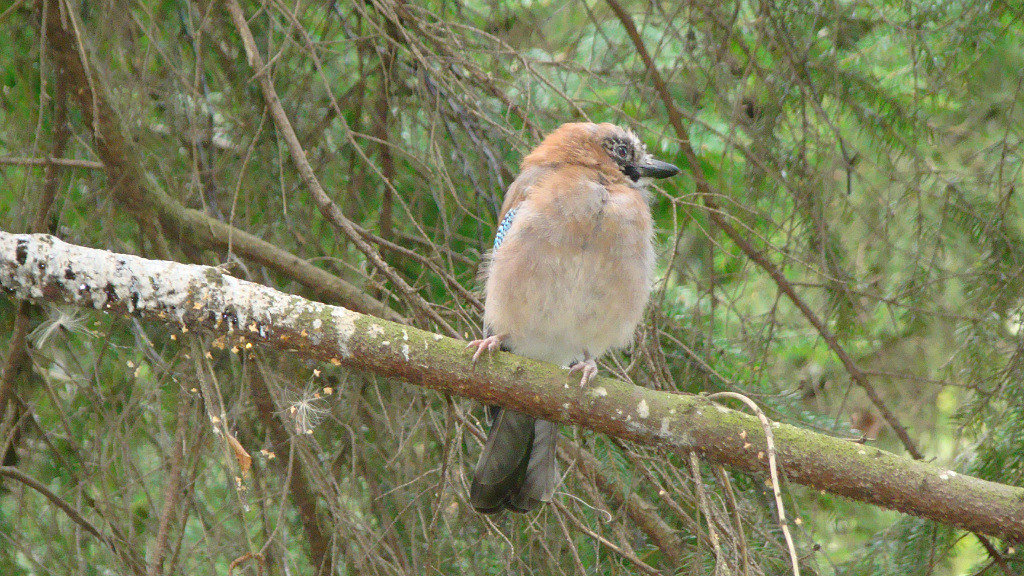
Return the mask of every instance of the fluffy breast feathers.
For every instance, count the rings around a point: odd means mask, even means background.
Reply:
[[[507,199],[518,199],[504,211],[516,210],[513,218],[490,259],[485,290],[485,324],[492,333],[508,334],[508,346],[516,353],[559,364],[581,359],[586,353],[595,358],[610,348],[629,344],[649,297],[653,264],[651,216],[643,193],[621,182],[614,182],[597,167],[581,165],[528,166],[510,189]]]

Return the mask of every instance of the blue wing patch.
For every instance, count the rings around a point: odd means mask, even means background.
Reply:
[[[501,245],[504,240],[506,235],[511,227],[515,216],[518,210],[517,206],[506,213],[499,226],[496,233],[493,249],[496,250]]]

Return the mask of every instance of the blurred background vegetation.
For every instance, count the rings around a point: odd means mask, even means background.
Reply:
[[[686,168],[652,194],[660,265],[652,307],[633,347],[605,359],[603,371],[642,386],[685,392],[732,390],[751,396],[774,419],[908,454],[879,408],[884,405],[924,457],[961,472],[1020,486],[1024,481],[1023,223],[1020,198],[1024,47],[1020,5],[996,1],[602,2],[548,0],[268,2],[241,5],[267,68],[254,71],[223,1],[2,0],[0,15],[0,229],[48,231],[79,245],[226,267],[235,275],[309,297],[402,317],[423,328],[464,337],[479,334],[479,264],[493,237],[497,208],[522,156],[556,125],[571,120],[609,121],[632,127],[656,155]],[[264,574],[477,574],[790,573],[766,480],[565,428],[564,483],[554,503],[529,516],[482,517],[466,501],[467,475],[480,450],[480,406],[375,376],[259,351],[243,357],[164,325],[0,299],[0,348],[5,358],[0,455],[111,539],[97,539],[36,489],[0,476],[0,572],[7,574],[207,573]],[[785,500],[805,574],[1023,574],[1024,564],[1009,545],[795,486],[786,486]],[[319,182],[394,272],[384,271],[320,213],[269,113],[256,75],[268,74]],[[210,389],[218,391],[229,429],[255,460],[247,475],[208,422]],[[269,256],[273,249],[313,265],[326,279],[356,288],[361,301]],[[751,253],[783,272],[774,279]],[[67,63],[85,60],[85,75],[75,75]]]

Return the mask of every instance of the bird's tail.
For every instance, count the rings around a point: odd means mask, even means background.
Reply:
[[[518,512],[527,512],[552,498],[559,479],[556,457],[558,425],[552,422],[536,419],[531,416],[507,409],[499,409],[475,471],[470,491],[470,500],[476,510],[483,513],[496,513],[505,508]]]

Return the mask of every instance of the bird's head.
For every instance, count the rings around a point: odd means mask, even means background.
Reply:
[[[577,165],[593,168],[613,180],[625,180],[627,184],[636,187],[645,187],[652,179],[669,177],[679,173],[680,169],[669,163],[658,160],[648,153],[644,144],[632,131],[609,123],[568,123],[562,125],[551,133],[523,160],[522,168],[541,165]]]

